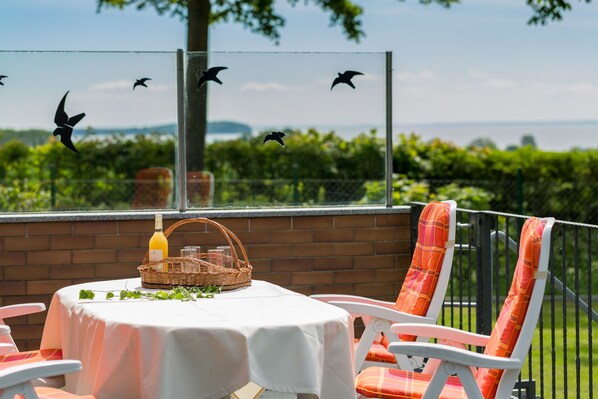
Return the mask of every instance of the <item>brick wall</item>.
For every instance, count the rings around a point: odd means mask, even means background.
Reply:
[[[234,231],[246,247],[253,270],[252,279],[265,280],[307,295],[317,293],[341,293],[361,295],[387,300],[395,299],[410,262],[410,213],[313,216],[248,217],[212,218]],[[153,230],[153,219],[140,220],[16,222],[0,223],[0,306],[28,302],[42,302],[49,306],[52,294],[62,287],[87,281],[135,277],[139,275],[136,269],[145,255],[147,244]],[[170,255],[176,255],[181,247],[192,244],[207,247],[224,244],[220,234],[204,225],[192,223],[177,228],[169,238]],[[36,349],[39,345],[46,312],[8,320],[20,350]],[[176,220],[165,220],[166,228]]]

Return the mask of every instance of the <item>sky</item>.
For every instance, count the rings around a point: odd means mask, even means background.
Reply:
[[[494,124],[598,121],[598,1],[588,4],[572,1],[573,11],[565,13],[564,20],[539,27],[525,24],[531,13],[524,0],[466,0],[448,10],[435,5],[425,6],[414,0],[354,0],[364,8],[363,25],[366,36],[359,44],[346,39],[339,26],[330,26],[328,16],[314,6],[300,2],[295,8],[280,0],[275,6],[286,19],[279,45],[232,23],[218,24],[210,28],[210,51],[226,52],[212,57],[211,63],[230,67],[219,75],[225,81],[222,86],[210,85],[209,118],[213,120],[231,119],[261,127],[308,126],[382,126],[384,122],[384,51],[393,52],[393,121],[401,126]],[[96,12],[96,0],[1,0],[0,5],[0,74],[8,75],[0,89],[0,128],[53,128],[52,121],[57,103],[68,89],[67,112],[86,112],[82,126],[109,127],[173,123],[176,119],[175,65],[173,51],[186,46],[186,26],[178,17],[158,16],[153,9],[138,11],[134,8]],[[362,70],[365,76],[353,78],[357,91],[344,86],[329,90],[331,79],[344,69]],[[9,50],[103,51],[132,53],[48,53],[14,52]],[[148,90],[131,90],[133,80],[142,76],[152,76]],[[302,54],[262,54],[258,52],[298,52]],[[554,133],[554,140],[566,141],[561,133]],[[587,136],[591,129],[578,134]],[[303,54],[321,52],[334,54]]]

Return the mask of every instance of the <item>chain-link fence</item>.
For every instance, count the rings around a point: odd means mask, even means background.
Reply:
[[[428,201],[432,199],[454,199],[463,208],[542,216],[553,216],[561,220],[598,224],[598,182],[580,181],[566,182],[511,180],[506,181],[440,180],[403,181],[396,179],[394,185],[394,205],[406,205],[413,201]],[[153,201],[134,201],[141,195],[149,195],[154,192],[161,192],[169,198],[165,201],[157,202],[153,208],[176,208],[174,177],[165,191],[164,181],[142,181],[131,179],[91,179],[40,181],[33,179],[0,181],[0,212],[28,212],[62,210],[122,210],[135,209],[134,202],[147,204]],[[221,179],[214,178],[213,207],[246,207],[314,206],[335,205],[385,204],[385,182],[356,179],[271,179],[267,180]]]

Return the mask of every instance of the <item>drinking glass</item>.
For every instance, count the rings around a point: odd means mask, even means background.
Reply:
[[[222,267],[224,266],[223,260],[224,256],[224,250],[220,249],[211,249],[209,250],[208,251],[208,258],[209,262],[215,265]]]
[[[223,266],[226,268],[232,268],[233,266],[233,262],[231,250],[230,246],[218,246],[217,249],[219,249],[223,250]]]
[[[181,257],[193,258],[197,258],[197,252],[196,248],[185,247],[180,250],[180,253]],[[195,271],[194,264],[194,263],[186,261],[183,261],[182,264],[183,269],[182,271],[187,273],[191,273]]]

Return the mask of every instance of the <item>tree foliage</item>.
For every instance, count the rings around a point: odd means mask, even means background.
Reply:
[[[140,10],[152,8],[160,14],[168,14],[179,17],[189,23],[194,23],[188,20],[190,3],[194,3],[197,7],[205,9],[209,16],[207,22],[211,24],[221,22],[237,22],[252,32],[260,34],[276,42],[280,40],[280,30],[285,24],[285,18],[275,10],[276,0],[97,0],[98,11],[104,8],[117,8],[122,9],[128,6],[133,6]],[[314,4],[330,16],[330,25],[339,25],[348,39],[358,41],[364,36],[361,19],[364,10],[357,1],[345,0],[302,0],[306,4]],[[545,24],[550,21],[557,21],[562,20],[564,12],[571,10],[571,1],[565,0],[526,0],[528,6],[534,11],[527,23],[531,24]],[[461,0],[420,0],[420,3],[426,5],[434,3],[447,8],[459,3]],[[294,6],[301,0],[286,0],[290,5]],[[589,4],[592,0],[577,0]]]

